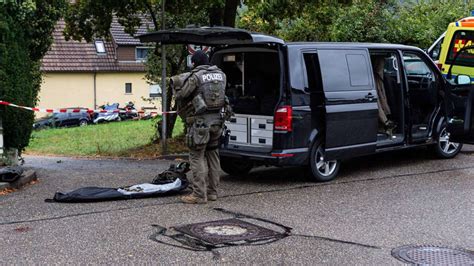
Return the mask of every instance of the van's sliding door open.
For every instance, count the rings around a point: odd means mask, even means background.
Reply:
[[[369,53],[366,49],[353,49],[349,50],[329,49],[319,49],[318,53],[325,97],[326,121],[325,138],[326,160],[340,159],[373,153],[376,149],[378,118],[377,93],[374,85]]]

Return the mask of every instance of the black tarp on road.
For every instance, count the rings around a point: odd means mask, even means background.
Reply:
[[[126,187],[118,188],[88,187],[81,188],[65,193],[59,192],[55,193],[53,199],[46,199],[47,202],[81,203],[86,202],[93,202],[117,200],[121,200],[141,198],[166,196],[178,194],[188,186],[187,180],[182,180],[178,177],[174,182],[163,184],[157,184],[145,183]]]

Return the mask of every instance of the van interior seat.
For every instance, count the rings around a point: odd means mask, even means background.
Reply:
[[[402,100],[402,92],[399,84],[397,84],[396,78],[389,74],[384,74],[383,81],[385,89],[385,92],[387,96],[387,100],[392,113],[391,115],[393,119],[397,122],[401,116],[401,112]]]

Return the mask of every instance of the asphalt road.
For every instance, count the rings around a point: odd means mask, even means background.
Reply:
[[[147,182],[169,165],[170,161],[148,160],[95,160],[43,157],[26,157],[26,166],[36,169],[40,182],[0,198],[0,264],[116,264],[120,263],[187,264],[229,263],[236,264],[378,264],[402,264],[391,256],[391,249],[408,244],[426,244],[462,248],[474,251],[474,146],[466,146],[457,158],[450,160],[436,160],[424,148],[350,160],[344,163],[338,178],[330,183],[312,183],[304,177],[300,168],[260,168],[243,177],[223,176],[219,201],[203,205],[187,205],[179,203],[177,197],[169,197],[83,204],[45,203],[44,199],[52,197],[56,191],[66,191],[85,186],[115,187]],[[159,228],[152,225],[168,228],[185,224],[231,218],[236,216],[220,209],[266,219],[292,228],[290,236],[268,244],[224,247],[209,251],[196,251],[168,245],[179,243],[158,234]],[[279,231],[277,226],[250,219],[245,220]],[[161,240],[166,244],[155,242],[150,238]]]

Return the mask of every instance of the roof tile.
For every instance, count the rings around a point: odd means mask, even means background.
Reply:
[[[112,22],[110,31],[113,38],[115,42],[119,45],[142,45],[139,40],[137,36],[144,34],[150,31],[150,29],[153,29],[154,27],[149,18],[145,15],[141,15],[140,18],[142,24],[136,30],[134,36],[129,35],[131,34],[125,33],[124,27],[119,23],[117,18],[114,17]]]

